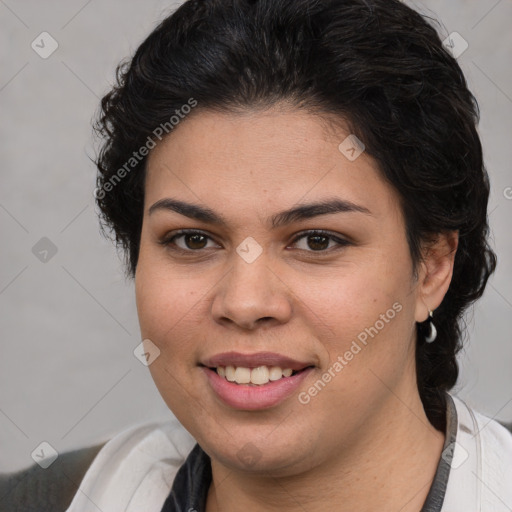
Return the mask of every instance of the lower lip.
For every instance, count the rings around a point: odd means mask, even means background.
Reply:
[[[206,375],[212,388],[216,394],[224,403],[233,408],[244,410],[255,410],[266,409],[277,405],[293,394],[300,385],[314,368],[307,368],[290,377],[284,377],[276,381],[271,381],[264,385],[252,385],[238,384],[228,381],[224,378],[219,376],[216,371],[206,367],[200,367]]]

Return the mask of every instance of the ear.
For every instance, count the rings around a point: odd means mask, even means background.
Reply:
[[[446,232],[437,234],[435,241],[427,244],[423,250],[423,258],[419,266],[417,286],[417,295],[415,317],[416,322],[424,322],[429,316],[429,309],[433,311],[440,305],[449,287],[453,274],[454,260],[458,245],[458,231],[448,231]]]

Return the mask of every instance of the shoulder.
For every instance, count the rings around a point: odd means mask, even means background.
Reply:
[[[90,498],[102,510],[112,510],[111,503],[115,503],[119,510],[123,510],[130,504],[140,504],[139,510],[159,510],[169,491],[177,471],[183,463],[196,442],[176,419],[162,423],[140,424],[123,430],[107,442],[93,446],[63,453],[45,470],[36,464],[15,473],[0,475],[0,512],[43,512],[86,511],[90,510]]]
[[[452,454],[447,490],[442,511],[463,512],[467,510],[490,510],[497,511],[512,510],[512,488],[509,483],[512,479],[512,434],[503,424],[477,411],[457,396],[451,395],[457,414],[457,425],[455,442],[451,443],[449,448]]]
[[[487,457],[490,461],[497,457],[501,459],[512,472],[512,424],[498,421],[481,413],[468,405],[465,401],[458,397],[452,395],[453,401],[456,407],[458,424],[457,440],[461,441],[465,440],[472,445],[478,443],[478,451],[482,457]]]
[[[41,512],[55,512],[64,511],[69,505],[80,484],[83,477],[96,456],[104,445],[104,443],[89,447],[63,453],[46,469],[35,464],[26,469],[13,473],[0,475],[0,510],[4,511]]]
[[[80,484],[80,492],[76,492],[67,512],[81,512],[89,510],[91,501],[101,510],[160,510],[170,491],[175,475],[196,443],[195,439],[187,432],[176,418],[162,423],[144,424],[128,428],[115,436],[100,451],[87,471]]]
[[[512,447],[512,422],[499,421],[495,419],[483,414],[467,404],[465,401],[458,397],[451,395],[456,407],[459,420],[459,427],[464,430],[472,425],[476,430],[475,434],[478,434],[481,438],[485,437],[501,443],[508,447]]]

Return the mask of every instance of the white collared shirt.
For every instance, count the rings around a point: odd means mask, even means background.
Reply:
[[[103,512],[160,512],[171,490],[175,476],[196,444],[195,439],[175,420],[161,424],[152,424],[133,427],[122,432],[109,441],[100,451],[84,476],[79,489],[66,512],[89,512],[97,507]],[[469,408],[465,402],[449,393],[456,411],[447,429],[445,447],[440,462],[439,473],[444,460],[446,466],[441,487],[446,489],[439,499],[444,503],[428,509],[443,512],[512,512],[512,434],[496,421]]]

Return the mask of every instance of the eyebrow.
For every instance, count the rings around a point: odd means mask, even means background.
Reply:
[[[278,213],[271,217],[270,224],[273,229],[299,221],[316,217],[321,215],[352,212],[362,213],[368,215],[374,215],[367,208],[345,200],[334,198],[308,204],[301,205]],[[195,220],[215,225],[226,227],[228,223],[221,215],[206,207],[170,198],[165,198],[156,202],[149,208],[148,213],[150,215],[159,210],[172,211]]]

